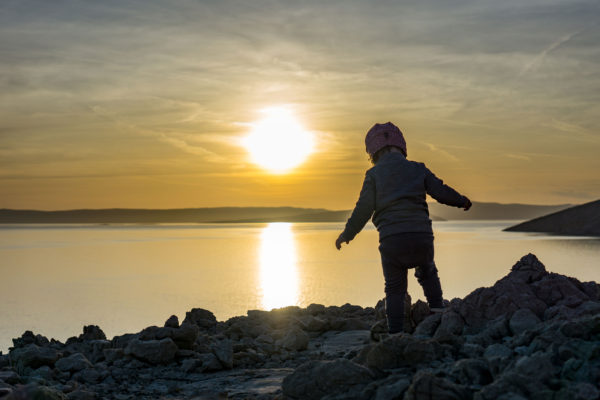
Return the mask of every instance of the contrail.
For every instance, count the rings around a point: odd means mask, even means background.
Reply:
[[[560,46],[569,41],[575,36],[582,32],[583,29],[566,35],[560,38],[554,42],[534,57],[533,60],[525,65],[523,69],[520,72],[518,76],[521,76],[529,71],[542,62],[547,55],[548,54]]]

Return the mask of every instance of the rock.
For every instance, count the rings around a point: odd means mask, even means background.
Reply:
[[[83,326],[83,333],[77,338],[81,341],[98,340],[106,340],[106,337],[104,333],[98,326],[94,325]]]
[[[492,382],[492,376],[487,364],[485,361],[478,359],[462,359],[453,364],[450,375],[457,381],[464,385],[479,385],[484,386]]]
[[[166,321],[164,325],[164,327],[171,328],[179,328],[179,321],[177,316],[175,315],[171,315]]]
[[[439,325],[442,318],[442,314],[437,313],[425,318],[416,328],[414,332],[414,336],[420,336],[429,337],[433,336]]]
[[[298,328],[294,326],[286,332],[285,336],[281,340],[277,342],[278,345],[288,350],[293,351],[299,351],[304,350],[307,348],[309,341],[309,336],[305,332]]]
[[[415,326],[418,326],[424,319],[428,317],[431,313],[430,309],[427,303],[420,300],[416,300],[418,301],[413,305],[412,305],[410,314],[413,322]]]
[[[109,349],[104,349],[103,352],[105,358],[108,363],[112,363],[117,360],[124,357],[124,350],[121,348],[107,348]]]
[[[165,338],[161,340],[154,340],[144,341],[137,339],[131,340],[123,352],[127,355],[132,355],[141,360],[153,364],[166,364],[173,361],[178,348],[171,338]]]
[[[201,359],[193,358],[189,358],[191,359],[186,359],[182,361],[182,365],[181,368],[184,372],[189,373],[194,371],[194,370],[202,365],[202,361]]]
[[[10,400],[67,400],[66,396],[61,392],[53,388],[42,386],[35,384],[27,384],[27,385],[18,387],[13,390],[10,396]]]
[[[434,338],[445,338],[449,336],[461,335],[464,326],[464,322],[462,318],[458,313],[451,311],[443,312],[440,323],[434,335]]]
[[[200,330],[197,325],[194,325],[188,322],[184,322],[179,328],[165,327],[156,329],[152,334],[152,338],[159,340],[166,338],[171,338],[179,348],[188,350],[192,349],[195,342],[199,334]]]
[[[388,384],[384,383],[379,384],[375,396],[375,400],[380,400],[401,399],[403,394],[410,385],[410,380],[406,378],[399,378],[393,377],[393,382]]]
[[[512,350],[506,346],[498,343],[495,343],[488,347],[484,352],[483,357],[487,360],[490,367],[491,371],[494,375],[499,375],[510,362],[512,354]]]
[[[233,368],[233,343],[229,340],[223,340],[218,342],[213,346],[212,350],[218,361],[222,364],[224,368],[229,369]]]
[[[41,335],[34,335],[32,331],[27,330],[23,333],[21,337],[12,339],[14,348],[19,348],[24,347],[30,344],[34,344],[41,347],[48,346],[49,342],[47,338]]]
[[[319,304],[315,304],[313,303],[308,306],[306,310],[307,310],[308,313],[314,316],[317,315],[325,313],[326,309],[327,308],[323,305]]]
[[[187,314],[183,322],[184,323],[189,323],[198,326],[202,330],[213,330],[217,323],[216,318],[213,313],[207,310],[199,308],[195,308],[185,313]]]
[[[123,334],[125,335],[115,336],[111,341],[111,346],[114,348],[126,348],[129,343],[131,340],[139,338],[140,334]]]
[[[67,399],[70,400],[94,400],[98,399],[98,398],[94,392],[89,391],[81,389],[77,389],[67,394]]]
[[[199,359],[202,362],[200,367],[202,371],[210,372],[214,371],[218,371],[223,369],[223,365],[215,355],[211,353],[207,353],[203,354],[200,354]]]
[[[33,376],[41,378],[47,381],[48,381],[54,378],[54,372],[49,366],[45,365],[33,371],[29,376]]]
[[[57,369],[62,372],[69,372],[73,373],[87,368],[92,367],[92,365],[88,359],[84,355],[80,353],[76,353],[67,357],[59,359],[55,364]]]
[[[47,347],[40,347],[35,344],[30,344],[23,347],[17,348],[13,350],[9,353],[10,358],[17,364],[22,367],[38,368],[44,365],[47,365],[52,367],[59,357],[59,353],[54,349]]]
[[[471,397],[469,390],[465,387],[454,383],[444,378],[438,377],[433,374],[429,371],[418,371],[414,376],[412,382],[407,391],[404,397],[405,400],[426,400],[430,399],[443,400],[463,400]]]
[[[300,321],[302,324],[304,329],[310,332],[323,332],[329,330],[329,325],[328,321],[320,317],[316,317],[312,315],[304,316]]]
[[[0,371],[0,381],[2,381],[8,384],[12,385],[21,383],[22,381],[21,377],[14,371],[10,370],[3,370],[5,371]]]
[[[511,273],[509,273],[508,278],[514,280],[526,283],[529,283],[537,281],[548,274],[544,266],[534,254],[529,253],[521,258],[511,269]]]
[[[374,377],[373,373],[366,368],[351,361],[344,359],[339,359],[332,361],[310,361],[300,366],[291,374],[284,378],[282,385],[284,395],[294,399],[320,399],[327,395],[334,395],[348,392],[357,388],[371,381]]]
[[[510,329],[513,335],[517,335],[527,330],[532,328],[542,321],[531,310],[524,308],[516,311],[511,318],[509,324]]]
[[[365,366],[379,370],[385,370],[407,366],[412,366],[417,364],[430,362],[442,356],[443,353],[441,345],[435,340],[418,338],[414,337],[409,334],[395,334],[371,347],[366,356]]]

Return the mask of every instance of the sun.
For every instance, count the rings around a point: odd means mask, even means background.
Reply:
[[[253,162],[270,172],[276,174],[285,173],[304,162],[313,150],[313,138],[310,132],[305,130],[289,109],[282,107],[271,107],[261,110],[265,117],[252,125],[253,127],[249,134],[242,141],[243,145],[249,153]]]

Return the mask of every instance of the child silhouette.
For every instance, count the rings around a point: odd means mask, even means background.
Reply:
[[[342,232],[336,240],[335,246],[339,251],[343,242],[348,243],[359,233],[371,217],[379,233],[380,251],[385,282],[385,303],[389,334],[403,332],[404,308],[404,301],[407,289],[407,270],[415,267],[415,275],[423,288],[424,294],[432,311],[442,311],[443,305],[442,291],[437,269],[434,260],[433,232],[426,199],[426,193],[442,204],[463,208],[466,212],[471,206],[471,201],[444,183],[438,178],[422,163],[407,160],[406,142],[400,129],[390,122],[383,124],[375,124],[368,132],[365,139],[366,150],[374,166],[367,170],[358,201]]]

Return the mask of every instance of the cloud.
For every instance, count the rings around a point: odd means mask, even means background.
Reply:
[[[548,54],[555,50],[559,47],[570,41],[573,37],[581,33],[584,30],[582,29],[575,32],[570,33],[559,38],[552,43],[533,58],[530,62],[526,63],[522,69],[519,73],[519,77],[531,71],[534,71],[537,66],[542,63]]]

